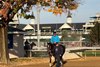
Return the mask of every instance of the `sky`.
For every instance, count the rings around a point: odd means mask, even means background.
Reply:
[[[81,22],[87,22],[90,18],[91,17],[96,15],[96,13],[100,13],[100,0],[82,0],[80,5],[79,6],[76,10],[71,11],[72,13],[72,23],[81,23],[79,22],[83,23]],[[67,14],[66,13],[62,13],[62,15],[54,15],[53,13],[41,10],[40,13],[40,24],[49,23],[65,23],[66,21]],[[23,20],[21,17],[20,22],[22,24],[29,24],[31,21],[31,19],[26,20],[26,19],[23,18]],[[34,8],[32,9],[36,18],[37,18],[37,13],[36,8]],[[37,21],[37,19],[35,19],[35,24]]]

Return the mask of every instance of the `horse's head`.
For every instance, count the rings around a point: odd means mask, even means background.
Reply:
[[[50,56],[54,55],[53,54],[53,49],[54,45],[51,43],[47,43],[47,50]]]
[[[35,46],[37,45],[33,42],[30,44],[31,49]]]
[[[49,48],[51,50],[52,49],[54,45],[53,44],[49,42],[48,44],[47,42],[47,48]]]
[[[36,46],[36,45],[33,41],[30,45]]]

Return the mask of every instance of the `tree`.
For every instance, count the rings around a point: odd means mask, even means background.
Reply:
[[[68,9],[71,10],[77,9],[79,3],[78,0],[0,0],[0,53],[1,59],[0,57],[1,62],[6,63],[8,63],[9,59],[8,48],[7,42],[8,44],[7,39],[7,28],[10,21],[14,21],[11,19],[13,18],[15,14],[19,12],[20,17],[22,17],[22,16],[27,19],[29,18],[33,18],[35,16],[31,15],[25,14],[30,11],[28,10],[31,10],[32,6],[33,5],[49,6],[50,6],[48,10],[50,12],[53,12],[55,14],[61,14],[63,11]],[[51,8],[51,11],[50,10]]]
[[[71,31],[67,30],[62,30],[62,34],[61,41],[79,41],[80,37],[79,39],[80,35],[75,32],[71,33]]]
[[[96,45],[100,45],[100,23],[98,22],[96,22],[95,26],[91,29],[90,34],[89,33],[91,43]]]

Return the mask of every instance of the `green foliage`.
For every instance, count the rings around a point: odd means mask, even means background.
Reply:
[[[96,23],[94,27],[91,29],[90,33],[89,37],[90,35],[90,38],[91,42],[97,45],[100,45],[100,23]]]
[[[83,41],[88,42],[90,42],[90,38],[89,34],[83,34],[82,37],[85,38]]]
[[[67,33],[68,35],[67,30],[63,30],[62,33],[61,41],[65,40],[67,37]]]
[[[32,15],[25,15],[24,18],[29,19],[29,18],[34,19],[36,17]]]
[[[79,41],[80,37],[79,39],[80,35],[76,34],[77,33],[67,34],[72,31],[67,30],[63,30],[62,33],[61,41]]]

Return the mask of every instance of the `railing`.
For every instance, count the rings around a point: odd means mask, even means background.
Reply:
[[[82,31],[68,31],[68,34],[81,34],[85,32]],[[43,32],[39,33],[43,36],[45,35],[46,37],[46,35],[50,36],[54,33],[50,32]],[[62,35],[62,32],[57,32],[58,35]],[[37,36],[37,32],[34,32],[34,36]],[[26,33],[25,35],[31,35],[27,33]]]
[[[61,42],[66,48],[66,52],[67,52],[71,53],[69,52],[76,53],[77,52],[83,54],[81,53],[85,54],[81,56],[84,56],[86,59],[87,53],[87,51],[90,50],[92,52],[94,52],[94,56],[96,56],[98,54],[96,53],[99,49],[100,51],[100,47],[95,47],[97,46],[93,47],[95,46],[89,47],[91,46],[87,47],[89,46],[84,46],[82,45],[82,41],[63,41]],[[37,46],[33,47],[32,49],[28,50],[29,54],[29,57],[32,57],[34,53],[34,56],[36,53],[36,55],[40,53],[42,53],[42,55],[37,55],[39,56],[43,56],[47,55],[45,56],[49,55],[47,53],[47,42],[44,43],[44,42],[39,43],[42,45],[39,47],[39,50]]]
[[[86,59],[86,51],[90,50],[95,53],[94,54],[96,57],[96,51],[99,50],[100,50],[100,47],[72,47],[70,48],[66,48],[66,52],[76,52],[74,53],[79,52],[84,52],[85,56]],[[44,49],[39,49],[41,50],[34,49],[28,50],[30,54],[29,53],[29,57],[32,57],[32,51],[34,53],[35,52],[39,53],[37,52],[43,52],[43,53],[47,52],[47,48],[45,46]]]

